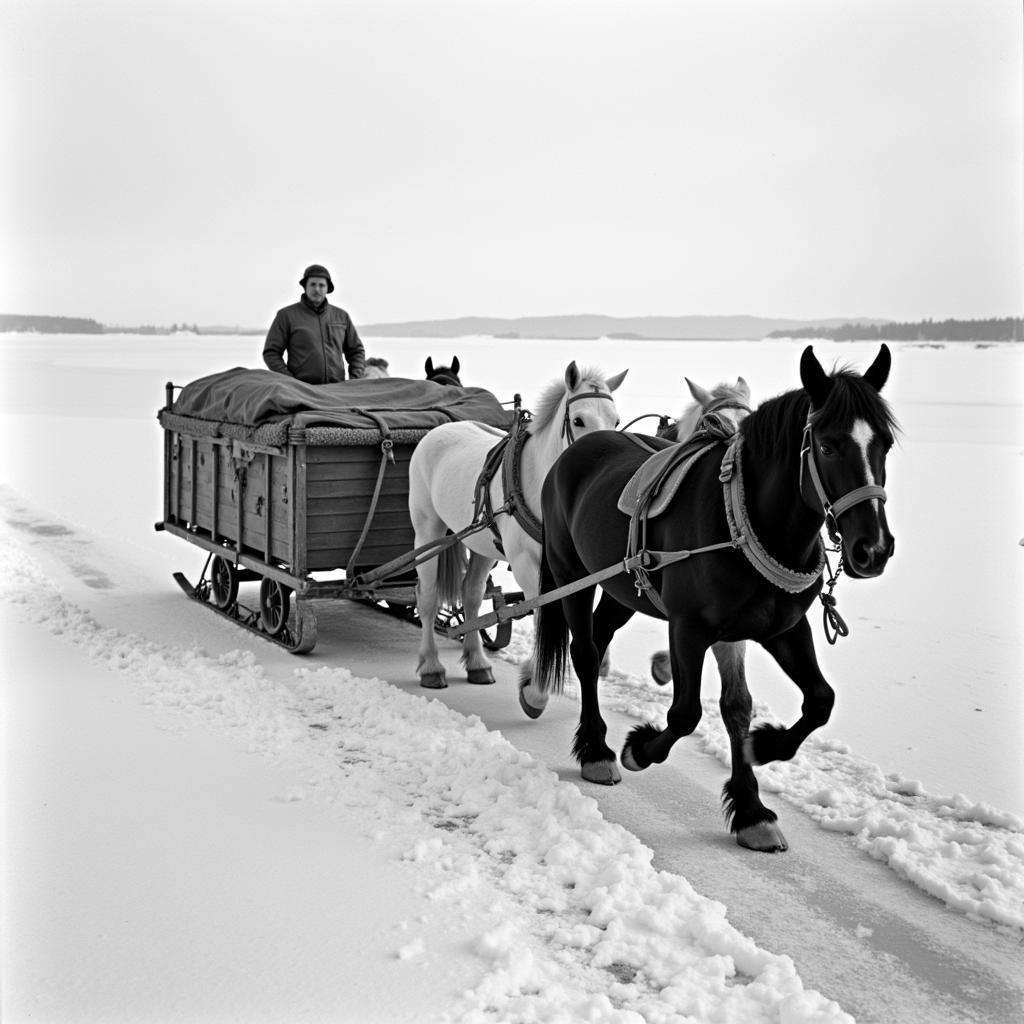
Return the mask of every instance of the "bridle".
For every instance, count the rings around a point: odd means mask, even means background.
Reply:
[[[867,501],[877,499],[884,503],[887,497],[884,488],[875,484],[868,484],[853,489],[834,501],[830,501],[826,495],[817,464],[812,426],[811,410],[809,410],[803,433],[802,445],[800,455],[800,492],[806,504],[815,512],[823,512],[825,519],[825,525],[832,543],[838,545],[842,539],[838,526],[837,518],[854,505]],[[807,499],[804,484],[804,473],[805,465],[817,499],[817,506]]]
[[[567,443],[572,444],[576,438],[571,426],[570,408],[573,402],[586,399],[600,398],[615,402],[611,393],[601,391],[596,385],[591,384],[592,392],[584,392],[573,395],[566,399],[560,436],[567,438]]]

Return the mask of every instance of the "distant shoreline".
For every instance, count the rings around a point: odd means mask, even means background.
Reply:
[[[1024,341],[1024,318],[1011,317],[965,320],[898,322],[868,318],[801,320],[744,316],[697,316],[620,318],[585,314],[576,316],[533,317],[514,319],[471,317],[447,320],[358,325],[360,335],[370,338],[410,338],[455,339],[481,337],[513,341],[526,339],[580,341],[608,340],[626,342],[659,341],[745,341],[789,338],[807,339],[939,342]],[[0,333],[26,333],[96,335],[129,334],[144,336],[264,336],[265,329],[224,325],[202,326],[194,324],[108,326],[91,319],[0,314]]]

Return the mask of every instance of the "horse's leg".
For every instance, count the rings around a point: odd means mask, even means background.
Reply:
[[[420,677],[420,685],[425,688],[438,689],[445,688],[447,684],[444,666],[439,657],[434,630],[434,625],[439,607],[437,559],[430,559],[417,566],[418,580],[416,590],[417,612],[422,625],[418,655],[417,673]],[[417,546],[421,542],[417,539]]]
[[[776,824],[777,816],[761,802],[754,772],[745,757],[744,749],[752,715],[752,703],[744,672],[745,641],[731,643],[720,642],[713,645],[712,650],[718,665],[721,682],[720,710],[730,738],[731,758],[731,776],[723,788],[723,802],[728,823],[739,844],[746,848],[766,852],[784,851],[789,847]]]
[[[616,631],[633,617],[636,611],[623,605],[604,591],[594,614],[593,624],[594,640],[600,656],[599,677],[604,678],[610,673],[609,645]]]
[[[752,764],[763,764],[776,760],[789,760],[794,756],[802,743],[813,731],[828,722],[834,703],[834,691],[824,678],[818,666],[809,622],[805,616],[789,630],[762,643],[764,647],[796,684],[803,694],[801,716],[793,726],[786,728],[763,724],[752,731],[745,744],[746,759]]]
[[[422,624],[418,655],[417,673],[420,677],[420,685],[427,688],[438,689],[447,687],[444,664],[440,661],[433,627],[439,606],[439,558],[430,558],[417,565],[416,609]],[[446,527],[436,512],[430,496],[429,481],[423,478],[422,469],[415,464],[410,467],[410,517],[414,530],[415,546],[420,546],[445,535]]]
[[[630,770],[642,770],[654,763],[664,762],[676,740],[693,732],[701,718],[700,690],[703,661],[710,642],[702,633],[697,624],[677,616],[670,619],[669,628],[670,651],[674,688],[672,704],[667,714],[666,729],[660,730],[648,723],[637,726],[630,732],[622,752],[622,764]]]
[[[471,552],[470,561],[462,584],[462,602],[466,622],[478,616],[486,585],[487,578],[496,563],[489,556]],[[464,635],[462,659],[465,664],[469,683],[490,684],[495,682],[491,662],[486,656],[480,632],[473,631]]]
[[[520,539],[520,546],[515,550],[510,550],[510,567],[516,581],[522,589],[525,600],[531,600],[541,593],[540,569],[541,557],[540,546],[531,541]],[[534,650],[518,664],[518,681],[520,705],[528,716],[535,719],[542,714],[548,702],[549,693],[538,689],[534,684],[536,676]],[[511,549],[513,544],[506,542],[506,550]]]
[[[602,653],[595,642],[593,604],[596,587],[591,586],[577,592],[562,601],[571,635],[569,654],[580,684],[581,703],[580,718],[572,751],[581,765],[582,777],[587,781],[612,786],[622,780],[614,753],[606,743],[606,724],[601,716],[598,698],[598,676]]]

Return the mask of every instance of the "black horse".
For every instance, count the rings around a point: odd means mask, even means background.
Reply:
[[[674,691],[664,730],[645,723],[632,729],[621,754],[624,767],[636,771],[666,760],[675,741],[694,732],[701,716],[701,669],[708,648],[714,652],[722,680],[720,708],[731,740],[732,771],[722,793],[727,819],[741,846],[769,852],[788,848],[773,813],[761,803],[752,765],[793,758],[806,736],[829,720],[835,694],[818,669],[807,611],[821,591],[826,560],[820,532],[824,523],[842,552],[841,566],[855,579],[881,575],[895,547],[884,512],[885,460],[898,427],[880,392],[888,377],[892,358],[885,345],[863,377],[845,368],[827,375],[808,346],[799,362],[802,387],[767,401],[743,420],[737,433],[698,458],[662,513],[646,521],[633,569],[602,581],[603,596],[594,611],[594,584],[538,609],[536,628],[536,679],[519,696],[528,715],[540,714],[535,697],[560,690],[570,657],[581,684],[581,713],[573,750],[587,780],[612,785],[621,779],[598,704],[598,666],[614,633],[638,611],[668,620]],[[629,554],[630,517],[616,507],[621,491],[648,456],[627,434],[601,430],[579,439],[554,464],[542,488],[543,550],[540,591],[549,592],[620,562]],[[744,673],[744,641],[758,640],[803,693],[802,715],[789,729],[764,724],[750,732],[752,705]]]
[[[456,386],[461,387],[462,383],[459,376],[460,366],[459,358],[454,356],[450,366],[439,366],[435,367],[431,357],[427,357],[425,364],[426,379],[442,385]]]

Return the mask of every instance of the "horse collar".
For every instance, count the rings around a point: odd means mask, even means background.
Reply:
[[[870,484],[853,489],[831,503],[827,497],[818,467],[813,436],[812,419],[812,410],[809,409],[804,428],[800,456],[799,490],[804,501],[813,511],[824,515],[826,529],[833,544],[838,544],[841,540],[837,521],[839,516],[851,507],[862,502],[875,499],[885,502],[887,497],[884,488],[878,485]],[[809,500],[806,495],[804,479],[804,470],[806,465],[817,503]]]
[[[800,593],[814,585],[821,577],[826,565],[824,545],[819,535],[817,539],[818,557],[816,568],[809,572],[799,572],[785,567],[770,555],[754,531],[746,510],[740,458],[743,441],[742,434],[737,433],[731,442],[722,461],[719,480],[723,483],[723,494],[726,516],[733,544],[741,549],[753,567],[770,583],[788,593]]]

